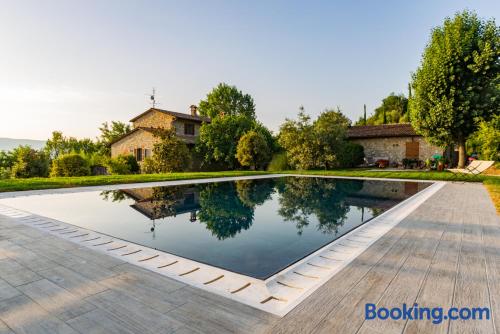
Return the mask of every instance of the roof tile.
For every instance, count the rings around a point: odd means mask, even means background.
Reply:
[[[347,137],[351,139],[362,138],[373,138],[396,137],[419,136],[412,127],[410,123],[403,123],[399,124],[372,125],[364,126],[353,126],[348,129],[347,133]]]

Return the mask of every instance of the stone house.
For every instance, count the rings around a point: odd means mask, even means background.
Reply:
[[[391,163],[401,163],[404,158],[424,161],[436,154],[443,155],[443,149],[439,147],[429,144],[422,136],[417,134],[409,123],[403,123],[401,124],[371,125],[372,126],[353,126],[348,129],[347,138],[352,142],[362,145],[364,149],[365,157],[369,160],[375,161],[379,159],[387,160]]]
[[[137,161],[141,162],[147,157],[151,157],[153,146],[159,140],[154,135],[155,129],[168,129],[174,127],[177,135],[180,138],[191,148],[193,147],[199,134],[200,125],[205,122],[210,122],[209,118],[197,115],[197,106],[192,105],[190,108],[190,114],[181,113],[155,108],[151,108],[130,120],[133,125],[133,130],[130,132],[114,141],[111,145],[111,156],[116,157],[120,155],[134,155]]]

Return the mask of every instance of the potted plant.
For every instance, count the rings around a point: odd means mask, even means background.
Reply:
[[[445,162],[443,158],[440,158],[438,161],[437,169],[438,171],[442,171],[444,170],[444,166]]]
[[[432,162],[430,158],[427,158],[425,161],[425,168],[430,171],[431,169]]]

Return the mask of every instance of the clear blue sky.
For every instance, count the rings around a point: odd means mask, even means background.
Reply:
[[[103,121],[116,120],[126,121],[150,107],[146,95],[155,86],[158,92],[159,107],[187,113],[189,104],[197,104],[218,82],[227,82],[252,95],[256,101],[258,119],[275,131],[285,118],[294,118],[301,104],[313,117],[326,108],[339,106],[352,120],[361,116],[364,102],[370,112],[391,92],[406,93],[410,73],[417,67],[431,28],[442,23],[444,18],[466,8],[473,9],[483,18],[497,18],[500,13],[500,1],[207,1],[65,1],[16,1],[2,1],[0,15],[0,113],[0,137],[46,139],[53,130],[62,130],[66,135],[94,137],[98,134],[98,127]]]

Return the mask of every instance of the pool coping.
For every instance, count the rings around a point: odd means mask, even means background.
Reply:
[[[189,285],[214,293],[279,316],[285,315],[358,256],[447,183],[440,181],[431,181],[433,184],[366,223],[328,244],[269,278],[265,280],[261,280],[173,255],[166,252],[156,250],[59,221],[13,208],[0,204],[0,213],[15,219],[19,222],[102,253],[118,258],[127,262],[158,273]],[[393,179],[289,174],[271,174],[267,175],[221,178],[197,179],[158,182],[47,190],[37,190],[30,194],[23,192],[5,198],[60,193],[70,193],[86,191],[113,190],[117,189],[186,184],[282,177],[287,176],[391,181],[426,182],[430,181]]]
[[[337,178],[341,179],[395,181],[432,183],[441,182],[448,182],[446,181],[427,180],[415,179],[391,178],[370,177],[352,176],[324,175],[300,174],[283,174],[268,174],[248,176],[220,177],[212,177],[196,179],[170,180],[164,181],[144,182],[128,183],[105,185],[58,188],[0,192],[0,199],[11,198],[22,196],[28,196],[50,194],[59,194],[79,192],[101,191],[110,190],[131,189],[147,187],[152,187],[176,185],[182,185],[196,183],[207,183],[223,181],[232,181],[250,179],[281,177],[290,176],[307,177]]]

